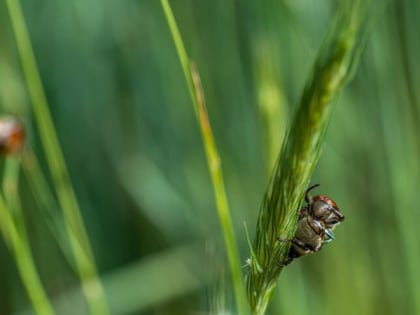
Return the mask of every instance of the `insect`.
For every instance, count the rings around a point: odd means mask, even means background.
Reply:
[[[296,232],[294,238],[285,240],[277,238],[280,241],[290,241],[292,245],[286,259],[283,263],[278,262],[280,266],[285,266],[291,263],[296,258],[319,251],[323,245],[330,242],[334,239],[334,235],[332,231],[336,226],[344,220],[344,217],[339,210],[337,204],[331,199],[323,195],[317,195],[312,197],[308,194],[311,190],[319,186],[318,184],[308,188],[305,194],[305,200],[307,204],[300,210]]]
[[[25,132],[22,124],[16,119],[10,116],[0,117],[0,154],[12,154],[18,152],[22,147],[24,140],[25,136]]]
[[[313,189],[320,186],[319,183],[308,188],[305,194],[305,200],[308,204],[299,211],[299,219],[308,215],[319,221],[323,222],[326,229],[332,230],[340,223],[344,220],[344,216],[339,210],[338,206],[333,200],[328,197],[324,195],[317,195],[313,197],[309,196],[309,192]]]

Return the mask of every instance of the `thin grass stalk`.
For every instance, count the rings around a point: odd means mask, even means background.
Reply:
[[[278,157],[278,152],[284,139],[285,127],[285,117],[287,117],[287,102],[284,93],[282,81],[276,78],[274,63],[272,61],[273,55],[269,50],[268,44],[262,43],[259,48],[259,52],[260,56],[255,60],[255,66],[258,100],[258,108],[261,121],[261,125],[263,129],[264,148],[263,153],[264,153],[267,176],[271,174],[272,168]]]
[[[220,222],[222,226],[227,254],[233,281],[235,289],[238,311],[239,314],[245,314],[245,301],[243,281],[242,277],[241,265],[231,218],[226,194],[225,190],[220,157],[214,139],[208,117],[203,90],[198,72],[193,64],[191,69],[198,107],[198,118],[205,147],[206,155],[213,186],[218,212]]]
[[[60,205],[63,211],[66,226],[85,296],[91,313],[95,315],[105,315],[109,313],[102,285],[98,276],[95,263],[90,244],[80,211],[73,187],[72,186],[63,155],[52,119],[32,48],[21,6],[19,0],[7,0],[6,2],[25,78],[41,139]]]
[[[168,0],[161,0],[161,5],[165,15],[166,20],[168,24],[170,32],[176,48],[178,56],[187,86],[188,92],[191,99],[194,105],[194,109],[196,114],[198,115],[197,110],[196,97],[190,69],[190,61],[187,53],[180,33],[174,16],[170,5]]]
[[[41,281],[34,262],[28,241],[26,237],[26,233],[22,233],[23,222],[16,222],[13,217],[11,208],[7,204],[1,193],[0,194],[0,229],[8,247],[12,253],[15,260],[18,272],[22,280],[23,285],[28,295],[30,301],[37,315],[53,315],[55,314],[49,300]]]
[[[195,113],[201,129],[201,133],[206,153],[207,161],[212,181],[216,202],[219,220],[221,225],[232,279],[237,310],[238,314],[246,314],[246,301],[244,289],[243,277],[241,268],[240,257],[236,241],[225,189],[221,166],[221,162],[211,129],[207,113],[203,91],[198,73],[195,67],[191,67],[177,24],[168,1],[166,0],[161,0],[161,4],[177,51],[187,85],[188,91],[194,106]]]
[[[50,189],[44,174],[41,169],[38,159],[31,148],[27,147],[22,154],[22,161],[21,161],[23,173],[28,183],[36,204],[40,211],[41,215],[47,226],[51,234],[55,239],[58,246],[69,264],[72,268],[74,272],[77,272],[77,268],[74,263],[71,250],[68,244],[68,240],[64,220],[58,211],[59,207],[56,200],[51,193]]]
[[[18,190],[19,184],[19,180],[21,161],[20,156],[11,156],[5,159],[4,171],[2,185],[5,201],[13,212],[12,215],[16,223],[20,233],[24,233],[26,239],[26,230],[24,224],[24,217],[19,194]]]
[[[367,2],[358,1],[356,2],[342,2],[336,15],[329,27],[310,76],[307,82],[298,108],[284,142],[261,207],[257,223],[255,240],[251,252],[251,257],[248,261],[249,271],[246,280],[248,298],[253,314],[264,314],[276,286],[277,280],[282,269],[281,264],[286,260],[290,246],[290,242],[279,242],[276,238],[291,239],[295,232],[299,208],[303,199],[304,192],[309,184],[312,173],[321,153],[321,149],[327,127],[330,121],[334,107],[334,101],[351,76],[358,61],[366,39],[367,20],[369,16]]]

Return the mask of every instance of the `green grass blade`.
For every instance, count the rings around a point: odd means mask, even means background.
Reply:
[[[221,166],[221,162],[212,132],[210,123],[208,117],[201,81],[196,68],[192,65],[192,75],[198,107],[198,118],[204,143],[209,169],[211,175],[217,207],[219,218],[222,228],[230,268],[235,291],[238,310],[239,314],[245,314],[245,301],[243,281],[239,252],[237,248],[235,236],[227,199]]]
[[[14,218],[20,233],[23,233],[26,239],[26,230],[24,224],[24,216],[22,210],[21,202],[18,189],[19,189],[19,179],[21,160],[19,156],[11,156],[5,159],[4,170],[2,185],[5,201],[9,208],[13,211],[12,216]]]
[[[246,314],[246,304],[240,258],[239,252],[237,246],[229,208],[225,190],[220,158],[217,149],[213,136],[207,114],[204,97],[199,76],[197,71],[191,67],[183,42],[170,6],[167,0],[161,0],[161,4],[174,41],[185,78],[189,92],[200,127],[206,153],[208,166],[211,176],[215,196],[219,219],[222,228],[227,255],[233,283],[238,314]]]
[[[67,229],[84,291],[92,314],[109,314],[108,308],[101,283],[98,276],[90,244],[77,201],[69,176],[49,109],[30,41],[19,0],[8,0],[6,2],[22,65],[37,124],[49,167],[54,183],[60,205],[63,211]]]
[[[311,75],[304,90],[299,107],[295,115],[280,154],[280,158],[273,173],[261,207],[257,224],[254,246],[255,258],[251,257],[247,283],[248,299],[254,314],[264,314],[282,268],[277,263],[286,259],[290,244],[286,242],[277,242],[277,236],[286,239],[293,238],[297,221],[297,214],[305,191],[308,186],[312,173],[320,155],[323,139],[333,111],[333,102],[349,79],[356,65],[365,42],[365,33],[368,14],[367,5],[360,2],[353,3],[350,9],[346,2],[342,3],[335,19],[331,24],[320,50]],[[253,265],[262,266],[261,271]]]
[[[0,196],[0,229],[7,244],[12,253],[16,263],[18,271],[23,283],[24,287],[37,315],[53,315],[55,314],[51,306],[40,279],[30,250],[29,244],[24,234],[21,230],[21,225],[18,225],[13,218],[11,210],[6,203],[1,193]]]
[[[190,66],[190,61],[184,45],[174,16],[168,0],[161,0],[161,5],[163,9],[171,34],[173,40],[178,54],[178,56],[182,69],[187,85],[189,95],[194,104],[194,110],[197,112],[196,95],[195,97],[194,87],[191,75]]]
[[[55,239],[56,242],[62,253],[75,273],[77,271],[69,244],[64,221],[61,215],[57,211],[59,207],[56,200],[52,194],[44,174],[41,169],[38,159],[31,148],[26,148],[22,154],[21,164],[23,173],[28,182],[30,189],[41,214],[42,218],[45,222],[51,234]],[[72,230],[67,232],[72,233]]]

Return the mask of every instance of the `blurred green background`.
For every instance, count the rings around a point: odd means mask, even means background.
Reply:
[[[130,1],[88,0],[35,2],[24,0],[22,5],[46,93],[73,184],[78,197],[112,314],[232,314],[234,306],[224,247],[200,133],[173,42],[159,2],[150,0]],[[312,182],[322,184],[317,192],[335,199],[347,219],[336,231],[336,240],[317,254],[300,259],[284,270],[268,312],[274,314],[420,314],[420,245],[418,200],[420,183],[420,63],[420,3],[416,0],[393,0],[378,8],[367,46],[354,79],[339,99],[322,154]],[[287,125],[299,98],[334,8],[334,1],[290,0],[286,1],[216,0],[210,1],[172,0],[171,5],[189,55],[196,63],[201,73],[211,123],[222,161],[227,193],[244,266],[248,253],[243,225],[245,220],[253,238],[258,209]],[[21,175],[20,192],[31,246],[40,276],[57,314],[87,314],[78,279],[41,216],[28,187],[28,180]],[[15,42],[5,4],[0,3],[0,111],[17,115],[27,124],[28,144],[37,154],[44,172],[49,176],[32,114]],[[2,240],[0,244],[0,314],[33,314],[13,259]]]

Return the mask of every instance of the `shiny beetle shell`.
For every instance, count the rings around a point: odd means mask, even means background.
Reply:
[[[290,241],[292,244],[286,260],[281,266],[285,266],[289,264],[296,258],[310,254],[320,250],[322,248],[323,244],[328,242],[332,239],[329,233],[327,236],[327,231],[324,226],[322,222],[316,220],[310,216],[305,216],[299,220],[294,238],[290,240],[283,240],[278,238],[279,241]]]
[[[312,252],[317,251],[321,248],[323,239],[325,238],[325,229],[321,222],[316,220],[309,216],[308,216],[299,221],[294,239],[297,241],[297,246],[293,245],[301,255],[304,255]],[[305,245],[299,245],[303,243]]]

